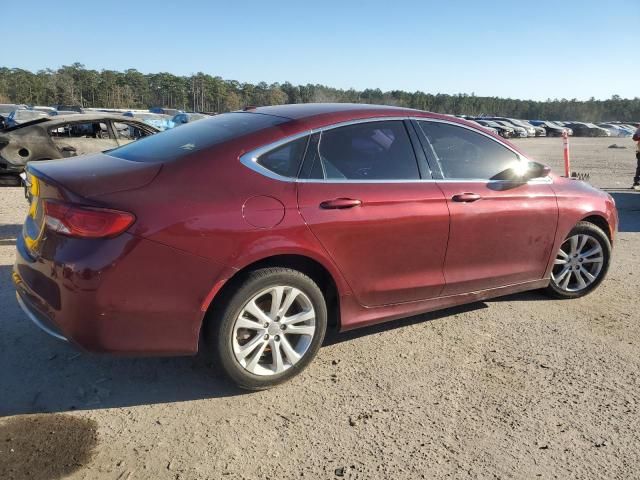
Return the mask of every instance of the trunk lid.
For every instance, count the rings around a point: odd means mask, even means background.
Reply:
[[[162,163],[146,163],[126,160],[100,153],[90,155],[65,159],[32,162],[28,164],[27,170],[29,174],[49,183],[57,185],[78,196],[89,199],[116,192],[136,189],[151,183],[162,168]]]

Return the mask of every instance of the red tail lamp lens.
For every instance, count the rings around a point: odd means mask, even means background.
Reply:
[[[80,206],[66,203],[45,201],[45,221],[48,228],[58,233],[69,236],[87,238],[101,238],[117,236],[126,230],[135,220],[134,214],[115,210]]]

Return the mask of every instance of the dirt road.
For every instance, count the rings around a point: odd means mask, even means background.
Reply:
[[[271,391],[247,394],[231,388],[202,357],[169,359],[118,359],[81,354],[38,331],[18,309],[10,279],[15,240],[27,208],[18,188],[0,188],[0,416],[0,477],[4,479],[131,479],[308,478],[312,479],[521,478],[640,478],[640,311],[640,195],[629,192],[633,168],[633,143],[626,139],[572,139],[574,169],[590,173],[592,184],[612,190],[620,207],[621,227],[608,280],[592,295],[575,301],[554,301],[535,293],[517,295],[331,337],[309,369],[295,380]],[[535,158],[561,168],[561,139],[530,139],[517,142]],[[627,149],[607,149],[614,142]]]

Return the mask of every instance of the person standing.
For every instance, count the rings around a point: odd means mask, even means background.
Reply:
[[[637,163],[635,176],[633,182],[634,182],[632,188],[636,190],[640,191],[640,126],[636,131],[633,136],[633,141],[637,142],[636,153],[636,157]]]

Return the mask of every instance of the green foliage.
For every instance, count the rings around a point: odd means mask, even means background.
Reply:
[[[0,67],[0,101],[39,105],[72,104],[88,107],[127,108],[146,108],[158,106],[194,111],[219,112],[234,110],[250,105],[264,105],[317,102],[351,102],[393,105],[450,114],[492,115],[531,119],[574,120],[581,121],[640,121],[640,98],[623,99],[616,95],[607,100],[549,99],[545,102],[462,94],[450,95],[395,90],[383,93],[380,89],[344,90],[318,85],[267,84],[263,82],[255,84],[227,80],[199,72],[190,76],[177,76],[167,72],[144,74],[132,68],[123,72],[108,70],[99,71],[86,69],[83,64],[76,63],[55,70],[47,69],[34,73],[23,69]]]

